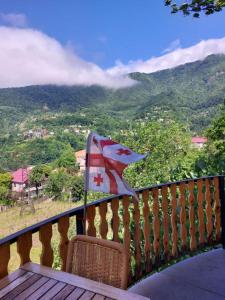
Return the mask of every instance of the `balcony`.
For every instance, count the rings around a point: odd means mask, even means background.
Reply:
[[[174,299],[174,291],[177,285],[177,299],[184,299],[185,295],[190,299],[199,299],[200,291],[190,287],[190,282],[198,281],[198,277],[211,271],[207,267],[207,260],[211,267],[215,266],[214,270],[209,277],[210,282],[208,290],[225,272],[225,267],[221,263],[225,255],[222,249],[213,250],[213,248],[221,248],[222,244],[225,248],[225,213],[224,176],[213,176],[147,187],[137,191],[140,200],[139,204],[129,196],[110,197],[90,203],[87,207],[87,234],[119,242],[124,244],[129,258],[129,284],[132,291],[156,299],[165,299],[163,295],[167,294],[167,299]],[[17,251],[20,260],[19,264],[23,265],[31,261],[30,254],[32,247],[32,235],[39,232],[39,239],[42,246],[39,265],[53,267],[54,254],[51,242],[54,238],[55,231],[52,226],[57,225],[57,232],[60,236],[59,250],[61,270],[65,271],[68,244],[69,240],[68,232],[74,229],[74,234],[83,234],[83,219],[84,207],[78,207],[70,210],[31,226],[0,240],[0,278],[7,276],[10,257],[10,248],[12,244],[17,244]],[[225,288],[223,287],[223,297],[225,297]],[[206,299],[202,291],[202,298]],[[207,250],[207,254],[201,254]],[[213,296],[213,290],[209,291]]]

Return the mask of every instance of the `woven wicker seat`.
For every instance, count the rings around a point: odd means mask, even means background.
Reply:
[[[71,240],[69,244],[67,262],[66,271],[84,277],[116,287],[124,289],[127,289],[128,267],[127,258],[124,246],[116,242],[109,241],[88,236],[78,235]]]

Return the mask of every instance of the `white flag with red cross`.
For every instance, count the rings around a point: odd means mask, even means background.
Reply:
[[[137,154],[128,148],[108,138],[100,136],[95,133],[90,133],[88,139],[87,146],[86,169],[86,177],[85,190],[91,190],[113,194],[119,194],[136,195],[133,189],[127,185],[126,181],[123,179],[122,175],[125,168],[130,164],[138,161],[146,157],[146,155]]]

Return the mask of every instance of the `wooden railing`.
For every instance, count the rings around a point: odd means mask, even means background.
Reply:
[[[139,202],[128,196],[111,197],[99,200],[89,204],[87,208],[87,235],[95,236],[120,242],[124,244],[130,261],[129,282],[133,282],[150,273],[157,268],[183,256],[189,253],[193,253],[207,246],[211,246],[222,243],[225,248],[225,209],[224,186],[224,176],[215,176],[158,185],[138,190]],[[53,251],[51,243],[53,233],[52,226],[57,223],[57,230],[60,236],[59,253],[61,260],[61,269],[65,271],[67,248],[69,240],[68,233],[71,219],[75,218],[74,230],[78,234],[83,234],[83,207],[79,207],[60,214],[36,224],[0,240],[0,278],[8,274],[8,266],[10,258],[10,244],[16,243],[21,265],[30,261],[30,254],[32,247],[32,238],[34,233],[38,232],[42,248],[40,258],[40,264],[52,267],[53,262]]]

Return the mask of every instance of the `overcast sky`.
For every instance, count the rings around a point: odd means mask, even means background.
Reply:
[[[0,5],[0,87],[23,86],[34,84],[83,84],[87,85],[98,84],[114,88],[129,86],[135,83],[125,75],[131,72],[142,72],[149,73],[205,58],[208,54],[217,53],[225,53],[225,11],[208,17],[203,16],[199,19],[177,15],[171,15],[169,9],[163,5],[164,0],[106,0],[31,0],[27,1],[15,0],[1,0]]]

